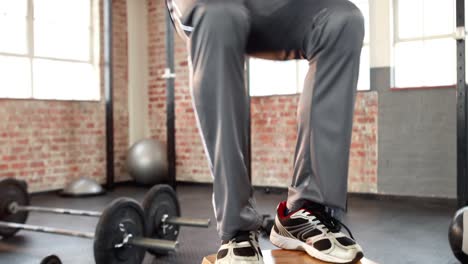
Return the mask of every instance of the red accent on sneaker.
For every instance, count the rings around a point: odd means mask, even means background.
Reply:
[[[302,210],[305,208],[300,208],[294,211],[290,211],[286,216],[284,213],[286,211],[287,205],[286,207],[287,203],[286,201],[282,201],[284,202],[280,202],[280,204],[278,206],[277,213],[280,219],[284,219],[289,217],[300,210]]]

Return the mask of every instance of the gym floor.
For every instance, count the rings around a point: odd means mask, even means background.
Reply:
[[[458,263],[452,255],[448,244],[447,231],[450,220],[455,210],[455,206],[449,203],[424,200],[378,200],[361,197],[351,197],[349,201],[349,212],[344,219],[364,249],[367,257],[380,263],[410,263],[419,264],[423,263],[446,264]],[[93,258],[92,240],[28,232],[21,232],[7,241],[0,241],[0,264],[20,263],[25,264],[38,264],[45,255],[56,254],[61,258],[64,264],[73,264],[94,263]],[[215,253],[219,245],[214,224],[208,229],[182,228],[179,238],[180,246],[178,252],[156,260],[147,254],[144,264],[168,263],[175,264],[200,263],[203,256]],[[102,210],[108,202],[117,197],[125,196],[134,198],[141,201],[147,189],[133,186],[119,186],[112,192],[100,197],[72,199],[59,197],[52,193],[40,194],[32,196],[32,204],[36,205],[93,210]],[[183,216],[206,218],[210,217],[214,223],[214,218],[211,206],[211,185],[190,185],[180,184],[177,190]],[[97,222],[96,218],[51,215],[31,213],[27,223],[87,231],[93,231]],[[286,193],[266,193],[259,189],[255,194],[260,212],[272,214],[278,202],[286,197]],[[264,237],[261,241],[262,249],[271,249],[276,248]]]

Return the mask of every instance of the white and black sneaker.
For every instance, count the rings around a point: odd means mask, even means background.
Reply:
[[[263,264],[263,257],[259,245],[258,236],[258,232],[254,231],[239,231],[235,237],[227,241],[223,241],[221,246],[217,254],[216,260],[215,264]]]
[[[339,221],[331,216],[326,210],[324,206],[318,204],[308,203],[298,210],[286,214],[286,202],[281,202],[278,207],[274,225],[271,232],[270,239],[273,244],[280,248],[291,250],[300,250],[305,251],[311,256],[326,262],[339,263],[357,263],[363,256],[362,248],[355,242],[353,237],[348,228]],[[350,235],[349,237],[340,231],[342,225]]]

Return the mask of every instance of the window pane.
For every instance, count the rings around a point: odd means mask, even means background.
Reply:
[[[0,16],[5,15],[24,18],[27,14],[27,0],[0,0]]]
[[[31,94],[30,71],[30,60],[27,58],[4,56],[0,56],[0,72],[3,74],[0,74],[0,97],[5,98],[29,98],[33,95]]]
[[[6,37],[2,37],[0,41],[0,52],[20,54],[27,54],[27,23],[25,17],[15,18],[8,17],[0,15],[0,36],[8,36]]]
[[[289,61],[275,61],[256,59],[250,59],[250,94],[253,96],[257,96],[277,94],[292,94],[297,93],[297,72],[296,61],[293,60]]]
[[[90,30],[86,27],[82,27],[72,28],[68,26],[57,23],[52,23],[36,22],[34,35],[35,39],[35,55],[39,56],[69,59],[83,60],[88,61],[90,58]]]
[[[456,64],[455,41],[448,38],[446,39],[400,43],[396,45],[395,77],[396,87],[410,87],[433,86],[453,85],[456,81],[456,72],[454,68]]]
[[[427,36],[439,35],[450,34],[454,32],[454,22],[455,18],[454,11],[454,0],[424,0],[424,35]],[[408,0],[401,0],[406,1]]]
[[[398,0],[398,11],[397,15],[399,35],[400,38],[413,38],[427,36],[425,37],[449,34],[454,33],[455,9],[454,0],[446,0],[442,1],[438,0]]]
[[[91,1],[89,0],[34,0],[34,18],[37,20],[53,22],[59,22],[68,24],[70,26],[75,26],[79,25],[83,27],[87,27],[90,25]],[[74,25],[70,25],[71,22]]]
[[[423,0],[398,0],[398,13],[397,11],[398,19],[398,25],[399,38],[404,38],[423,37]],[[436,19],[437,22],[441,19]],[[440,3],[441,1],[437,1]]]
[[[395,83],[396,87],[419,87],[424,85],[423,81],[424,71],[425,71],[424,66],[425,59],[424,58],[424,48],[423,41],[417,41],[413,42],[405,42],[396,44],[395,49]]]
[[[51,60],[35,59],[33,63],[33,72],[34,98],[41,99],[75,100],[99,100],[100,96],[100,91],[98,78],[98,74],[93,65],[86,63],[80,63],[53,61]]]
[[[446,38],[448,39],[443,39],[427,41],[424,42],[425,65],[424,78],[424,86],[432,86],[451,85],[456,83],[456,72],[455,68],[456,62],[456,50],[455,40]]]
[[[361,56],[359,74],[359,76],[357,88],[359,90],[370,90],[370,63],[369,46],[364,46],[362,49]]]

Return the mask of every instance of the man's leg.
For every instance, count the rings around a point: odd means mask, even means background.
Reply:
[[[191,37],[190,48],[192,59],[193,74],[192,78],[193,100],[195,109],[211,171],[214,177],[214,189],[213,202],[217,223],[217,229],[222,240],[228,240],[235,236],[238,231],[248,231],[258,229],[261,220],[254,207],[255,203],[246,165],[248,130],[248,95],[245,88],[244,79],[244,68],[245,48],[250,28],[250,22],[248,12],[245,7],[237,2],[208,1],[195,7],[191,15],[191,22],[194,28]]]
[[[305,58],[309,61],[310,66],[298,107],[298,138],[296,146],[293,181],[288,194],[288,201],[279,203],[274,226],[271,232],[270,241],[280,248],[292,250],[303,250],[313,257],[332,263],[357,263],[363,256],[362,249],[354,240],[351,234],[347,235],[341,232],[341,223],[327,212],[327,207],[345,208],[346,204],[347,170],[354,102],[364,30],[362,14],[353,4],[345,0],[292,0],[275,13],[272,23],[253,23],[253,25],[276,25],[260,36],[282,37],[274,44],[279,48],[286,49],[286,53]],[[249,50],[258,51],[262,50],[258,45]]]
[[[307,34],[304,40],[304,54],[309,61],[310,67],[305,82],[298,109],[298,136],[295,153],[293,181],[288,196],[287,207],[292,211],[301,207],[304,201],[312,201],[327,206],[345,209],[346,203],[348,164],[352,127],[355,93],[358,79],[359,63],[364,32],[363,19],[361,14],[355,6],[347,1],[329,1],[330,5],[314,18],[316,22]]]
[[[283,1],[257,0],[246,2],[252,17],[252,27],[247,49],[251,53],[261,53],[265,51],[286,51],[286,55],[306,58],[310,63],[310,68],[306,78],[298,109],[298,137],[295,154],[293,178],[288,197],[288,208],[298,209],[306,199],[331,207],[344,209],[346,205],[347,173],[355,93],[358,78],[359,62],[364,32],[363,17],[357,7],[347,0],[289,0]]]

